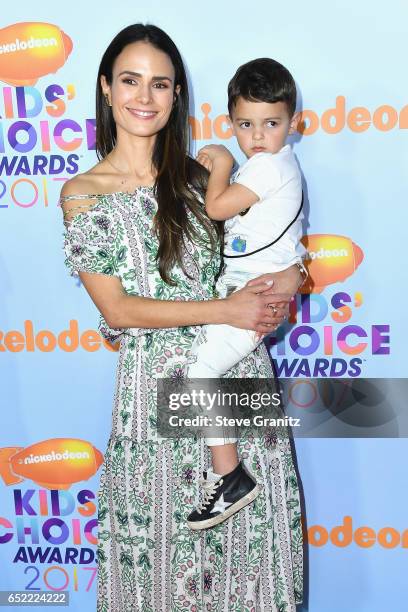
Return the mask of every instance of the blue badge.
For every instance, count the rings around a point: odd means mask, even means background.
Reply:
[[[238,236],[233,239],[231,246],[232,250],[238,252],[242,253],[245,252],[246,248],[246,240]]]

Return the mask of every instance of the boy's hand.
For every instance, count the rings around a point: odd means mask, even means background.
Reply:
[[[197,161],[205,167],[211,172],[214,164],[221,162],[229,166],[232,168],[234,164],[234,159],[228,149],[222,145],[207,145],[199,150],[197,157]]]
[[[200,150],[197,155],[196,160],[202,165],[211,173],[213,166],[213,164],[211,160],[206,153],[204,153]]]

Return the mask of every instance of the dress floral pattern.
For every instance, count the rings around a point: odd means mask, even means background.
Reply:
[[[186,527],[186,517],[199,500],[198,479],[211,464],[209,450],[201,437],[158,440],[156,428],[156,378],[181,376],[191,343],[199,330],[198,326],[163,329],[110,329],[101,317],[100,332],[111,341],[120,340],[111,434],[105,455],[98,495],[98,612],[290,612],[302,599],[302,532],[298,485],[288,438],[268,429],[258,438],[249,433],[238,440],[238,451],[246,466],[263,486],[262,492],[254,502],[214,529],[195,532]],[[152,224],[157,205],[153,188],[137,188],[133,194],[119,193],[78,198],[95,198],[92,206],[76,215],[65,228],[66,263],[72,274],[82,271],[118,276],[128,294],[167,300],[206,300],[214,297],[214,280],[220,265],[219,257],[206,248],[206,234],[192,213],[188,212],[201,238],[184,244],[183,258],[190,280],[178,266],[173,269],[172,278],[178,283],[173,287],[161,281],[155,260],[158,243]],[[261,346],[227,373],[228,377],[274,377],[265,345]]]

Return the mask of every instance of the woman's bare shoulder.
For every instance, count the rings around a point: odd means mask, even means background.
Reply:
[[[98,164],[86,172],[79,174],[65,182],[61,190],[61,198],[70,197],[77,195],[81,196],[101,194],[105,192],[106,182],[104,173],[100,172],[98,167],[101,164]]]
[[[106,182],[104,174],[98,171],[100,164],[98,164],[86,172],[79,174],[65,182],[61,190],[60,198],[60,202],[65,221],[69,222],[78,214],[86,212],[92,208],[97,202],[97,196],[105,193],[106,189]]]

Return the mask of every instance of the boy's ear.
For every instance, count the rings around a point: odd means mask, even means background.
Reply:
[[[297,131],[297,128],[301,118],[301,113],[299,112],[295,112],[290,122],[289,133],[290,134],[292,134]]]
[[[235,131],[232,119],[230,115],[226,115],[227,122],[229,127],[231,128],[233,135],[235,135]]]

